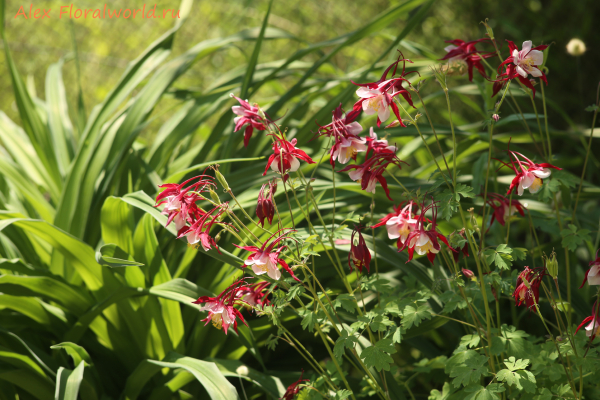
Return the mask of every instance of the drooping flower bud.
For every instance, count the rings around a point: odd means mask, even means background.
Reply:
[[[466,278],[470,279],[473,279],[475,275],[472,270],[462,268],[462,273]]]
[[[367,246],[365,240],[360,231],[364,227],[360,226],[356,227],[352,233],[351,240],[351,248],[348,257],[348,263],[351,271],[353,270],[352,263],[362,273],[363,266],[367,268],[367,272],[369,272],[371,257],[370,251]],[[358,233],[358,239],[356,244],[354,238]]]
[[[498,122],[500,118],[501,117],[497,114],[493,114],[492,117],[492,119],[496,122]]]

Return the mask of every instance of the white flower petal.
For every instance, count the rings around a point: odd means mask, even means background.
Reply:
[[[530,40],[523,42],[522,51],[525,53],[527,53],[531,50],[532,46],[532,41]]]
[[[381,94],[380,91],[363,87],[360,87],[356,92],[357,95],[362,98],[370,98]]]
[[[543,75],[541,71],[537,68],[531,68],[529,71],[530,74],[534,77],[541,77]]]
[[[538,50],[532,50],[529,54],[527,58],[532,59],[535,66],[536,65],[541,65],[543,62],[543,52]]]
[[[520,185],[525,189],[529,188],[533,183],[535,179],[535,176],[531,173],[528,172],[526,175],[521,178]]]
[[[296,171],[299,169],[300,165],[300,163],[298,159],[297,158],[292,156],[292,160],[290,170],[288,171],[292,172]]]
[[[525,78],[527,78],[528,73],[519,65],[517,65],[516,69],[518,74]]]
[[[531,171],[531,173],[538,177],[542,179],[548,178],[551,174],[551,173],[550,169],[546,168],[541,169],[543,170],[535,170]]]
[[[363,130],[362,126],[357,122],[352,122],[346,126],[348,133],[352,135],[356,135],[360,134]]]

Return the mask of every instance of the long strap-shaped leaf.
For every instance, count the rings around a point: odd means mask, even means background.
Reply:
[[[184,0],[180,8],[182,18],[176,23],[175,27],[168,31],[153,43],[136,59],[132,61],[116,86],[109,94],[101,105],[94,107],[80,140],[80,146],[67,178],[60,202],[57,211],[55,222],[57,226],[75,234],[81,237],[81,232],[72,228],[72,224],[80,197],[82,193],[82,182],[88,169],[92,157],[98,144],[98,137],[102,131],[102,127],[111,117],[116,109],[145,78],[166,59],[170,53],[175,34],[179,29],[189,13],[191,2]]]
[[[192,374],[202,385],[212,400],[240,400],[235,388],[223,375],[215,363],[203,361],[172,352],[167,355],[163,361],[149,360],[144,361],[130,376],[127,381],[126,387],[122,397],[128,400],[136,399],[147,382],[162,368],[183,369]]]

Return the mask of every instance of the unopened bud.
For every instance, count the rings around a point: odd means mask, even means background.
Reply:
[[[220,200],[216,192],[214,192],[211,188],[209,191],[211,199],[217,204],[221,204]]]
[[[548,273],[552,278],[556,279],[558,275],[558,263],[556,259],[556,255],[554,251],[550,254],[550,258],[547,258],[546,262],[546,266]]]
[[[398,120],[393,121],[391,124],[390,124],[385,127],[385,129],[400,126],[400,121]]]
[[[224,231],[220,231],[216,234],[218,235],[215,235],[214,239],[215,243],[218,243],[221,238],[221,233]]]
[[[579,56],[583,55],[586,51],[587,49],[585,43],[579,39],[575,38],[572,38],[568,43],[566,47],[568,53],[573,56]]]
[[[538,81],[536,79],[532,78],[530,79],[529,80],[532,86],[534,86],[538,84]]]
[[[474,271],[472,271],[468,269],[464,269],[463,267],[462,272],[462,273],[466,278],[471,279],[475,276],[473,272]]]
[[[497,114],[493,114],[492,117],[492,119],[496,122],[498,122],[500,118],[501,117]]]
[[[258,112],[258,114],[262,120],[267,120],[266,116],[264,112],[258,105],[259,104],[255,104],[255,105],[258,109],[257,114]]]

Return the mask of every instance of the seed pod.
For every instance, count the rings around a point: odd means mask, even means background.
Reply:
[[[215,192],[211,189],[209,189],[210,196],[213,201],[217,204],[221,204],[220,200],[216,192]]]
[[[230,188],[224,176],[216,169],[215,170],[215,174],[217,179],[220,183],[226,192],[230,192]]]
[[[546,266],[548,273],[552,278],[556,279],[558,275],[558,263],[556,259],[556,255],[553,251],[551,255],[546,261]]]

